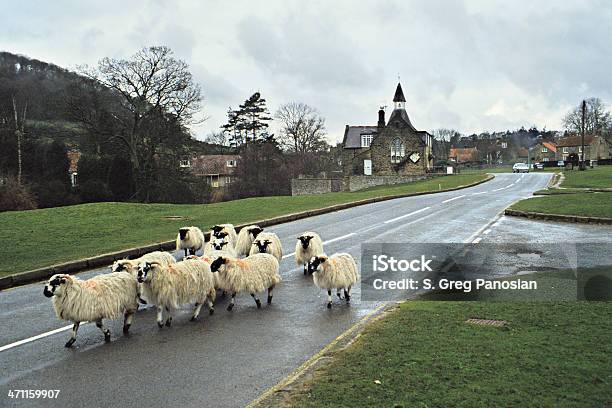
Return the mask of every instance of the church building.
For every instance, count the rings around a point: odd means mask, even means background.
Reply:
[[[432,135],[425,131],[419,131],[413,126],[405,109],[405,98],[400,84],[398,83],[393,100],[394,108],[388,120],[385,122],[385,111],[381,108],[378,113],[378,122],[376,126],[346,126],[343,141],[342,164],[345,178],[356,175],[375,176],[414,176],[425,175],[433,165],[432,146]]]

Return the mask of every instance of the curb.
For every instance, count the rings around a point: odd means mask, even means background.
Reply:
[[[524,218],[551,221],[569,222],[574,223],[597,224],[612,225],[612,218],[589,217],[583,216],[576,216],[556,214],[549,214],[543,213],[522,211],[509,209],[505,209],[504,213],[509,216],[524,217]]]
[[[175,241],[173,240],[117,251],[83,259],[50,266],[6,276],[0,278],[0,291],[10,288],[45,280],[57,273],[75,273],[102,266],[108,266],[116,260],[128,258],[135,258],[156,250],[166,251],[175,249]],[[475,186],[491,180],[494,176],[490,175],[485,179],[469,184],[442,190],[400,194],[377,197],[310,210],[247,223],[236,225],[237,231],[246,226],[255,224],[264,227],[275,225],[350,208],[383,201],[414,196],[427,195],[458,190]],[[209,240],[209,234],[205,233],[205,239]]]

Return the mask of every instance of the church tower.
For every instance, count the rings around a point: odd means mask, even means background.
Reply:
[[[405,109],[405,102],[406,102],[401,85],[399,82],[398,83],[393,100],[394,104],[394,109]]]

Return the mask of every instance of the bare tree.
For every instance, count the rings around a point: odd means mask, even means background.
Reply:
[[[605,104],[598,98],[590,98],[586,100],[586,111],[584,127],[584,131],[588,134],[604,134],[612,130],[612,118],[611,114],[606,108]],[[566,130],[579,134],[582,129],[582,103],[567,113],[563,119],[563,124]]]
[[[119,95],[124,109],[123,114],[111,113],[119,129],[112,134],[109,139],[118,139],[123,143],[129,154],[134,170],[134,174],[146,178],[141,172],[147,167],[141,164],[143,159],[149,159],[156,151],[148,146],[156,136],[150,134],[152,129],[149,123],[160,123],[159,120],[174,122],[181,127],[198,121],[196,115],[200,109],[202,100],[200,86],[194,82],[185,62],[174,57],[169,47],[157,46],[142,49],[128,59],[103,58],[95,70],[85,66],[80,68],[82,73]],[[154,128],[163,132],[164,126]]]
[[[214,132],[215,131],[212,132],[206,136],[205,141],[208,143],[217,145],[226,146],[228,145],[228,139],[225,132]]]
[[[316,109],[303,103],[293,102],[281,105],[275,115],[281,125],[279,141],[282,147],[287,150],[298,154],[302,154],[322,151],[327,150],[328,144],[325,139],[326,131],[324,118],[320,116]]]
[[[15,126],[15,133],[17,145],[17,156],[18,166],[17,181],[20,185],[22,182],[22,139],[25,132],[25,124],[28,104],[26,99],[23,105],[23,109],[18,109],[16,99],[14,95],[12,97],[12,103],[14,116]]]

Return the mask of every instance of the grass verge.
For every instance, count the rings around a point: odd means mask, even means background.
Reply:
[[[609,360],[612,303],[606,302],[440,302],[412,301],[403,304],[385,318],[374,323],[348,348],[336,354],[331,362],[315,370],[314,377],[295,389],[289,397],[288,406],[313,407],[367,407],[371,406],[402,407],[548,406],[552,407],[607,406],[612,400],[612,369]],[[464,323],[469,317],[505,320],[509,323],[505,328],[485,327]]]
[[[0,213],[0,276],[100,254],[173,239],[179,226],[195,225],[204,229],[221,222],[238,224],[375,197],[431,191],[452,188],[484,180],[486,175],[454,175],[395,186],[382,186],[356,192],[342,192],[317,195],[262,197],[245,199],[213,204],[199,205],[117,203],[97,203],[38,210]]]
[[[510,208],[514,210],[552,214],[593,217],[612,218],[612,193],[604,193],[559,194],[534,197],[519,201],[511,206]]]

